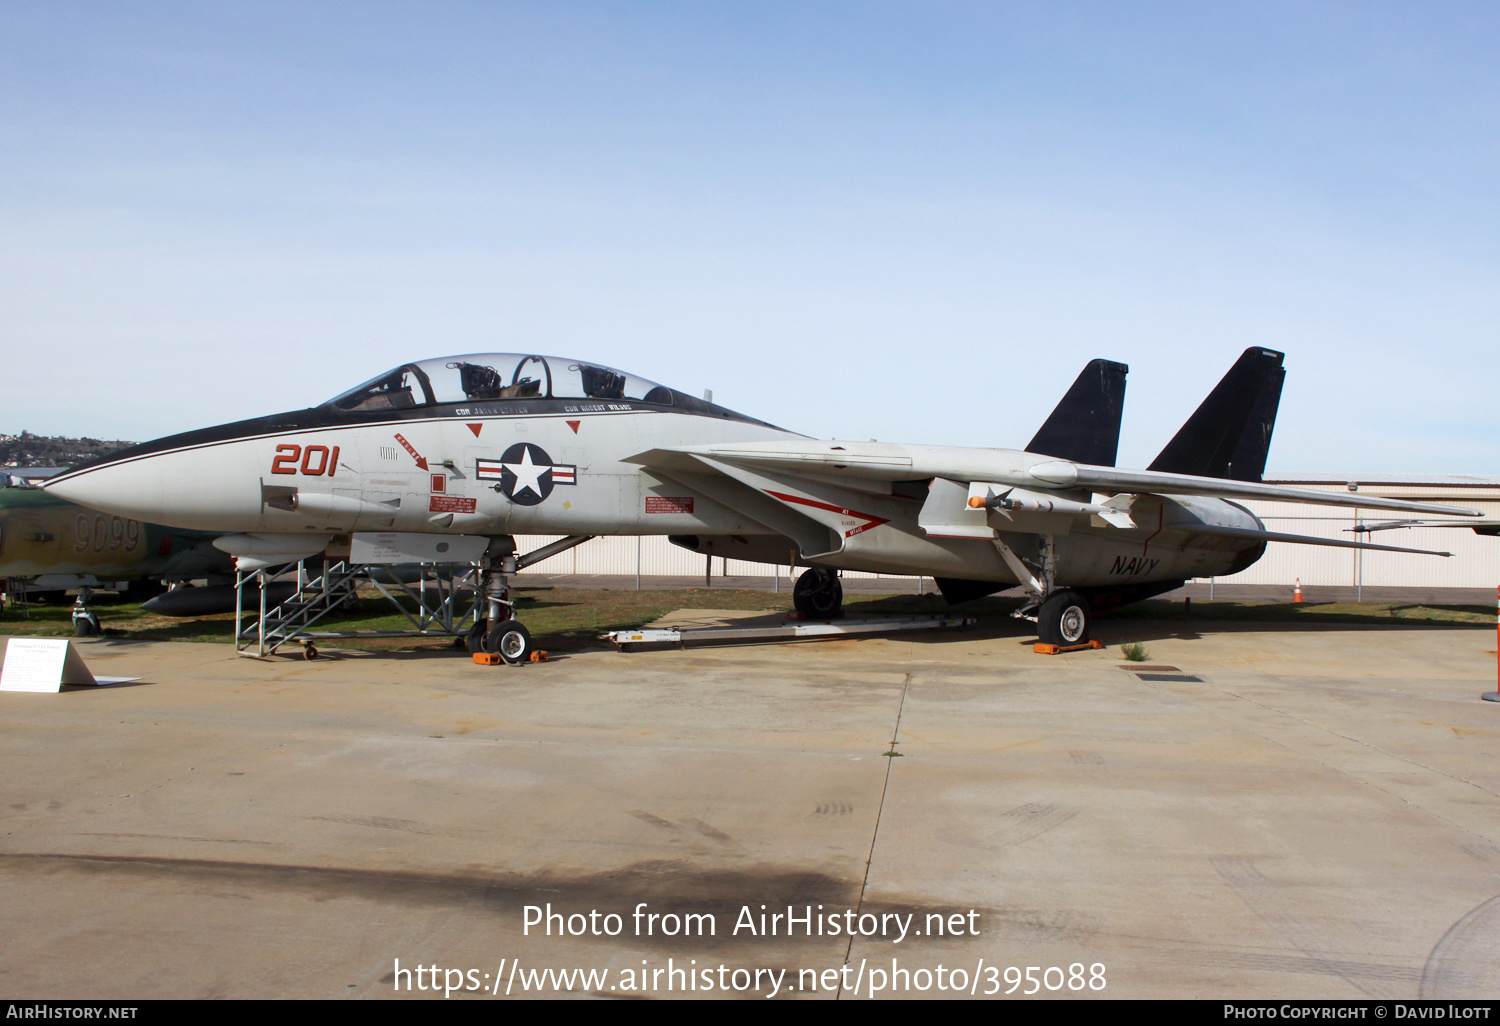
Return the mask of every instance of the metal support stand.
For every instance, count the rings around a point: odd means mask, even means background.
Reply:
[[[18,608],[23,619],[29,619],[29,601],[25,583],[16,578],[7,578],[5,595],[13,611]]]

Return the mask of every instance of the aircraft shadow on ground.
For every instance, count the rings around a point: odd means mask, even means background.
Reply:
[[[157,682],[146,679],[141,680],[89,685],[63,685],[60,690],[61,693],[93,692],[105,690],[115,690],[146,686],[154,686]]]

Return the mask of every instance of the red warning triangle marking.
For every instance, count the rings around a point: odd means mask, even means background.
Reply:
[[[465,426],[469,428],[476,438],[480,435],[483,425],[482,423],[469,423]]]
[[[577,420],[568,420],[566,422],[576,435],[578,433],[581,421]]]

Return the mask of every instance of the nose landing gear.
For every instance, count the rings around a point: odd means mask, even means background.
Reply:
[[[85,638],[100,636],[101,628],[97,615],[88,608],[88,600],[93,596],[90,587],[79,587],[77,593],[71,616],[76,636]]]
[[[535,647],[527,628],[515,618],[515,609],[508,584],[508,577],[503,564],[500,570],[486,570],[483,579],[483,585],[488,604],[487,617],[475,622],[465,636],[465,646],[471,654],[486,653],[499,654],[507,664],[517,664],[527,661]],[[507,557],[506,562],[512,562],[514,557]]]
[[[464,637],[464,645],[472,655],[498,655],[505,663],[513,665],[530,661],[545,660],[546,653],[538,651],[528,630],[515,616],[515,604],[511,597],[509,578],[517,571],[589,540],[594,536],[569,536],[523,555],[516,555],[513,540],[504,538],[493,539],[490,551],[496,555],[486,555],[481,572],[481,588],[486,601],[486,616],[477,620]]]

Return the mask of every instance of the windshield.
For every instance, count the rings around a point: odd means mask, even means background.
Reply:
[[[345,410],[381,410],[423,405],[511,399],[552,398],[615,401],[635,400],[669,405],[684,397],[650,381],[611,368],[570,359],[522,354],[472,354],[422,361],[390,371],[335,398],[327,404]]]
[[[379,410],[407,408],[429,404],[432,400],[430,392],[416,367],[408,365],[386,373],[332,399],[328,404],[344,410]]]

